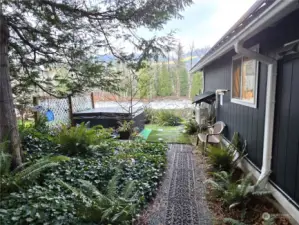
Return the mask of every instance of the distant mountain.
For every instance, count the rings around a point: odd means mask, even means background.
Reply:
[[[193,51],[192,56],[192,66],[193,66],[206,54],[209,49],[209,47],[204,47],[206,48],[198,48]],[[189,70],[191,69],[191,52],[184,53],[182,61],[186,63],[185,64],[188,71]],[[171,58],[170,59],[170,64],[174,64],[176,60],[175,56]],[[163,62],[167,62],[167,58],[162,58],[158,61]]]
[[[204,48],[198,48],[193,51],[192,56],[192,65],[194,66],[206,53],[209,49],[210,48],[206,47]],[[115,57],[112,55],[107,54],[105,55],[100,55],[95,57],[96,59],[96,60],[104,62],[110,62],[115,60]],[[183,60],[181,60],[185,63],[187,70],[190,70],[191,68],[191,52],[188,52],[183,55]],[[169,64],[174,64],[176,60],[176,58],[171,56]],[[160,57],[162,58],[159,58],[159,62],[167,62],[168,60],[168,59],[164,57]]]

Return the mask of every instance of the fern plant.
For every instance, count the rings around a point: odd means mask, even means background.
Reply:
[[[129,181],[123,191],[119,195],[118,190],[118,176],[115,176],[109,181],[107,189],[108,190],[106,195],[102,194],[93,184],[88,181],[83,180],[79,180],[81,184],[81,190],[75,188],[64,182],[60,180],[58,181],[61,185],[65,187],[71,191],[78,197],[79,203],[77,206],[77,214],[87,221],[104,224],[127,225],[132,224],[132,221],[136,212],[138,199],[136,198],[137,194],[135,191],[135,181]]]
[[[199,130],[199,126],[195,120],[193,119],[189,119],[191,120],[187,120],[189,121],[185,123],[185,127],[186,133],[191,135],[197,133]]]
[[[227,191],[232,182],[232,176],[233,172],[221,171],[220,172],[216,172],[212,173],[213,178],[206,180],[205,183],[211,186],[212,190],[212,196],[218,198],[223,196],[225,191]]]
[[[91,153],[89,146],[92,145],[96,145],[100,143],[104,139],[110,138],[111,134],[111,130],[105,129],[101,126],[96,126],[92,128],[87,128],[84,123],[82,123],[75,127],[68,128],[67,126],[62,126],[61,130],[58,134],[54,139],[55,142],[60,145],[60,151],[64,154],[70,155],[71,156],[81,154],[86,154]]]
[[[234,156],[233,152],[226,149],[221,146],[220,147],[216,146],[209,146],[208,149],[209,162],[212,164],[213,168],[219,171],[223,171],[222,170],[226,171],[230,171],[233,167],[233,162]]]
[[[225,204],[229,206],[229,208],[232,208],[240,205],[244,206],[249,202],[252,197],[257,196],[261,197],[262,196],[270,195],[272,193],[268,191],[263,189],[260,190],[257,186],[252,186],[251,178],[251,174],[246,175],[246,176],[235,183],[232,183],[229,187],[229,188],[225,193],[224,191],[224,196],[222,197]]]
[[[253,196],[263,196],[271,194],[271,192],[264,190],[259,190],[257,186],[252,186],[251,178],[251,174],[247,175],[236,182],[232,181],[232,174],[225,171],[222,171],[217,173],[213,173],[214,179],[210,179],[205,182],[210,185],[212,189],[212,193],[215,197],[220,198],[223,200],[224,205],[229,207],[230,209],[240,205],[244,208]]]
[[[44,171],[49,168],[53,167],[58,166],[59,162],[69,160],[69,158],[65,156],[61,156],[45,157],[39,160],[31,165],[23,164],[21,168],[18,168],[12,172],[6,167],[11,164],[11,157],[2,151],[0,152],[1,170],[3,172],[0,176],[0,194],[4,195],[16,190],[23,188],[26,184],[34,182],[40,175]],[[3,159],[6,159],[5,166],[2,163]]]

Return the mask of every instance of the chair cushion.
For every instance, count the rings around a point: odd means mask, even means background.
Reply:
[[[210,135],[208,139],[208,143],[219,143],[220,141],[219,135]],[[207,134],[200,133],[199,132],[198,137],[201,142],[206,142],[206,138]]]

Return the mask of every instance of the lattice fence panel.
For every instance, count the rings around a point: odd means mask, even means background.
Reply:
[[[78,112],[90,109],[92,108],[92,103],[91,96],[89,95],[81,95],[83,96],[78,96],[72,97],[72,104],[73,112]]]
[[[50,121],[49,124],[51,126],[59,124],[70,124],[69,111],[68,100],[66,99],[62,99],[48,98],[46,99],[40,99],[39,101],[39,105],[42,106],[44,112],[45,110],[45,113],[48,109],[52,111],[54,115],[54,121]]]

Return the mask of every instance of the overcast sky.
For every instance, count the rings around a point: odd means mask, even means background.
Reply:
[[[183,45],[186,52],[193,40],[197,48],[208,46],[211,46],[217,42],[222,36],[250,7],[256,0],[194,0],[194,4],[188,7],[182,14],[185,18],[181,20],[173,20],[168,22],[163,31],[156,33],[160,35],[168,33],[171,30],[177,30],[176,36]],[[145,37],[151,37],[153,33],[141,28],[138,33]]]

